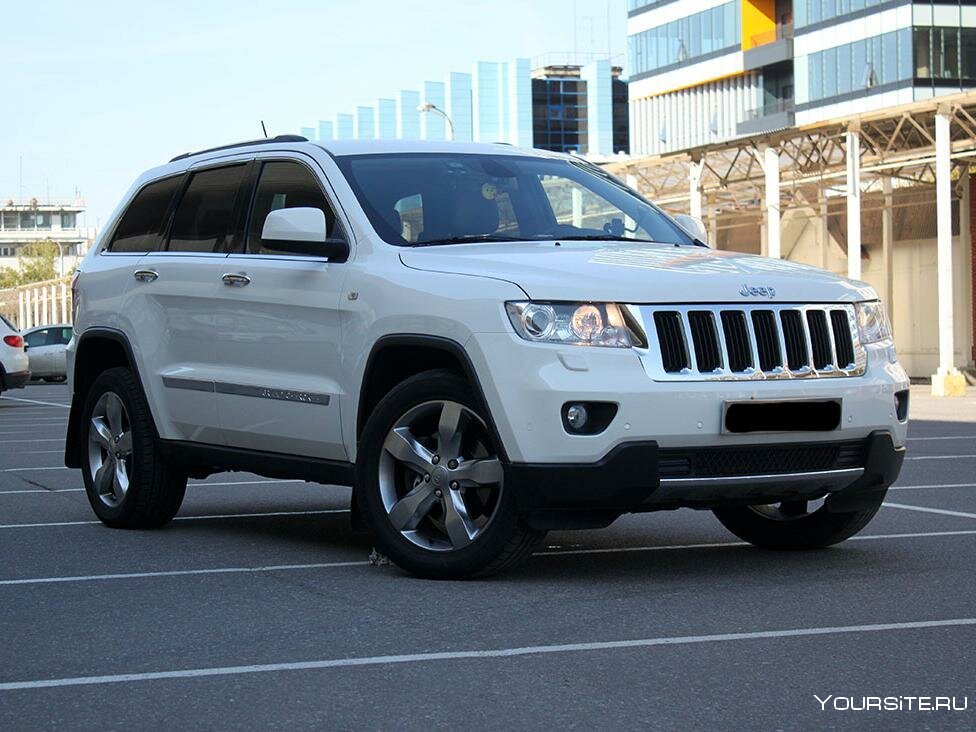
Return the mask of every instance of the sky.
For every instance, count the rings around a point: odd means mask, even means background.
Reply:
[[[442,80],[447,71],[469,71],[476,60],[539,59],[547,54],[611,54],[618,65],[626,65],[626,0],[277,0],[131,2],[46,0],[5,4],[0,67],[6,70],[0,125],[0,199],[73,199],[77,189],[88,204],[87,226],[101,226],[138,174],[183,152],[261,136],[261,119],[271,134],[297,133],[300,129],[405,89],[419,89],[424,80]]]

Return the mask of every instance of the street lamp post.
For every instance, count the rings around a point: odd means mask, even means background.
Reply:
[[[445,112],[432,103],[426,103],[418,106],[417,111],[422,113],[431,112],[436,113],[443,117],[447,124],[449,134],[448,139],[452,141],[454,140],[454,127],[451,119]]]

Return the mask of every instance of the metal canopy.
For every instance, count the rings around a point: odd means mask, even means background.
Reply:
[[[778,154],[780,173],[780,205],[784,209],[794,206],[810,207],[822,191],[846,192],[848,133],[856,133],[859,142],[860,178],[862,191],[881,190],[881,180],[888,177],[897,186],[935,183],[935,119],[938,112],[950,115],[951,157],[965,165],[976,155],[976,92],[966,92],[922,101],[822,123],[743,138],[668,154],[606,164],[606,169],[627,180],[654,201],[672,211],[688,211],[692,197],[689,182],[690,171],[701,166],[695,177],[711,213],[748,209],[758,210],[765,188],[765,150],[772,147]]]

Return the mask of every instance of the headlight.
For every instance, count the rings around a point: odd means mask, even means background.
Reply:
[[[860,302],[855,305],[859,335],[862,344],[868,344],[891,339],[892,335],[890,325],[884,308],[879,299],[874,301]]]
[[[516,333],[528,341],[577,345],[627,348],[642,344],[643,338],[636,325],[631,322],[621,307],[613,303],[561,303],[539,302],[508,302],[505,306]]]

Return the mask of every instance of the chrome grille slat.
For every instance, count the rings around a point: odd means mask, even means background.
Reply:
[[[848,377],[864,374],[866,354],[858,339],[852,304],[820,305],[759,303],[744,305],[730,304],[659,305],[629,306],[649,337],[648,347],[637,349],[648,375],[655,380],[671,381],[749,380]]]

